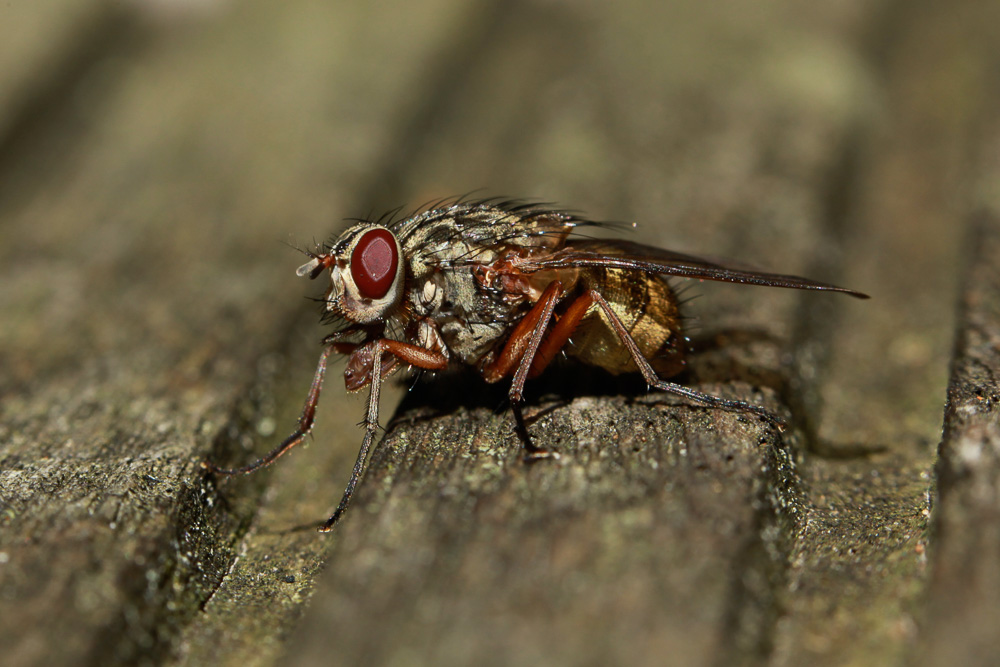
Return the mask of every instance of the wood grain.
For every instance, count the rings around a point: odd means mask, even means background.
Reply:
[[[996,209],[998,10],[987,0],[940,3],[674,2],[395,2],[378,6],[256,0],[240,3],[45,3],[0,9],[0,99],[0,651],[5,665],[410,663],[417,664],[985,664],[997,659],[992,429]],[[555,202],[597,219],[639,223],[630,239],[844,284],[871,293],[873,300],[728,285],[682,284],[696,349],[682,381],[710,392],[762,402],[788,418],[788,428],[646,392],[643,383],[562,365],[527,385],[529,428],[560,459],[524,465],[501,386],[487,387],[472,375],[445,376],[383,397],[385,430],[350,512],[329,536],[313,531],[339,501],[360,436],[363,397],[346,396],[334,365],[311,443],[258,476],[216,479],[198,463],[243,464],[278,441],[296,420],[324,332],[309,301],[321,288],[293,276],[301,248],[334,232],[340,219],[479,189]]]

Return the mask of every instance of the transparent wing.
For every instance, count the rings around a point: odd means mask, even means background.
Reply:
[[[615,240],[572,241],[563,249],[549,255],[528,257],[517,265],[524,272],[582,267],[613,268],[698,279],[786,288],[842,292],[858,298],[868,299],[868,294],[797,276],[763,272],[627,241]]]

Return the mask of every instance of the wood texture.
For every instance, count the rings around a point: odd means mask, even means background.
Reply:
[[[0,8],[0,107],[0,652],[5,664],[711,664],[786,665],[986,664],[998,660],[994,432],[997,222],[998,9],[985,0],[939,3],[674,2],[457,2],[356,4],[256,1],[240,3],[65,3]],[[529,428],[561,458],[525,466],[504,405],[505,391],[466,375],[449,376],[383,397],[381,441],[352,508],[332,535],[313,531],[339,500],[358,443],[364,398],[346,396],[334,365],[311,444],[255,477],[219,480],[203,473],[198,462],[243,463],[280,440],[299,414],[323,332],[309,301],[321,288],[293,276],[301,247],[334,231],[340,218],[478,189],[563,203],[594,218],[638,223],[635,240],[832,281],[872,293],[873,301],[728,285],[685,285],[696,351],[683,381],[708,391],[760,401],[789,418],[788,428],[646,392],[642,383],[563,365],[527,385]]]
[[[293,271],[298,255],[280,241],[307,242],[311,233],[323,234],[358,189],[358,162],[373,170],[397,117],[399,99],[415,96],[422,63],[434,55],[436,29],[450,35],[449,20],[465,7],[442,3],[420,31],[422,10],[400,8],[391,22],[358,7],[349,12],[309,1],[294,6],[245,3],[205,24],[206,16],[136,16],[126,28],[140,32],[142,44],[95,60],[87,81],[101,89],[80,100],[76,88],[61,93],[81,107],[53,116],[45,156],[14,153],[5,156],[4,221],[2,496],[4,553],[0,641],[9,664],[133,663],[140,657],[162,659],[234,562],[251,513],[234,511],[228,499],[244,496],[251,507],[265,480],[249,479],[221,499],[198,463],[209,455],[250,446],[268,424],[276,404],[271,380],[289,343],[289,332],[310,309]],[[380,42],[390,42],[410,66],[372,54],[357,63],[353,56]],[[309,78],[298,78],[303,62],[309,62]]]
[[[924,638],[923,664],[989,664],[1000,654],[1000,644],[995,629],[1000,621],[1000,579],[997,565],[1000,553],[1000,524],[998,518],[1000,470],[997,410],[998,332],[1000,325],[1000,266],[1000,209],[996,186],[1000,181],[996,149],[1000,128],[994,123],[981,147],[977,181],[987,186],[971,219],[970,267],[965,279],[959,332],[945,414],[945,426],[937,469],[939,506],[935,516],[935,557],[927,613],[927,627],[932,630]]]

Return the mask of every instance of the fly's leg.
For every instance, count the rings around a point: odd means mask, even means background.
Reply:
[[[329,532],[347,508],[351,500],[357,484],[363,471],[366,459],[373,440],[378,428],[378,415],[380,388],[383,380],[381,373],[381,350],[377,350],[372,361],[372,378],[367,410],[364,421],[365,434],[350,479],[338,506],[332,515],[320,528],[320,532]]]
[[[539,347],[527,377],[532,378],[540,374],[551,362],[568,341],[594,302],[588,292],[576,298],[569,306],[548,333]]]
[[[360,365],[367,369],[370,362],[370,391],[364,423],[365,433],[350,479],[338,506],[332,515],[319,529],[322,533],[330,531],[348,507],[365,467],[366,460],[378,428],[378,417],[380,388],[385,376],[382,369],[384,354],[392,355],[392,364],[397,359],[412,365],[431,370],[440,370],[447,366],[448,358],[440,352],[389,339],[378,339],[354,350],[348,363],[349,367],[357,359],[362,359]]]
[[[562,292],[562,282],[555,280],[549,284],[537,302],[517,325],[505,345],[500,355],[483,369],[483,375],[487,382],[495,382],[514,371],[509,397],[517,431],[524,445],[526,462],[555,456],[554,454],[535,445],[529,436],[521,408],[524,386]]]
[[[388,339],[380,339],[364,345],[337,341],[336,334],[324,340],[326,345],[322,351],[308,396],[296,430],[268,454],[248,465],[238,468],[221,468],[208,461],[202,463],[202,467],[214,473],[225,475],[248,474],[268,465],[303,441],[313,428],[316,409],[323,383],[330,354],[334,352],[351,355],[349,363],[372,385],[364,424],[366,432],[351,478],[340,504],[332,516],[319,529],[324,532],[329,531],[347,508],[364,468],[364,463],[378,427],[378,403],[381,384],[388,373],[400,361],[423,368],[437,370],[444,368],[448,362],[447,357],[440,352]],[[383,354],[392,355],[383,368]]]
[[[687,398],[709,406],[753,412],[781,425],[781,420],[765,409],[743,401],[726,399],[662,380],[642,354],[634,340],[617,315],[603,297],[596,290],[590,290],[577,297],[570,305],[542,342],[533,361],[528,376],[533,377],[542,372],[566,343],[590,308],[596,303],[605,313],[613,329],[629,352],[649,386]]]
[[[329,355],[333,352],[340,352],[345,351],[345,346],[352,346],[355,344],[330,342],[323,349],[316,369],[313,381],[299,420],[297,429],[281,443],[266,455],[247,465],[239,468],[221,468],[210,462],[206,461],[202,463],[202,467],[213,473],[225,475],[248,474],[268,465],[303,441],[313,427],[317,403],[320,395],[325,374]]]
[[[674,383],[662,380],[642,354],[637,344],[612,308],[597,290],[589,290],[576,301],[573,306],[586,299],[592,303],[596,303],[605,314],[612,328],[629,352],[648,385],[657,389],[690,399],[711,407],[750,412],[763,416],[769,421],[776,423],[779,428],[783,424],[782,420],[764,408],[741,400],[727,399],[702,392]]]

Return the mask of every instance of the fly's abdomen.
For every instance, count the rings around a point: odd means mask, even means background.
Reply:
[[[662,377],[673,376],[683,369],[685,348],[676,296],[666,281],[655,276],[627,271],[605,269],[590,271],[583,281],[586,287],[598,291],[609,304],[637,344],[642,354]],[[616,374],[638,370],[627,349],[601,309],[595,304],[590,309],[571,338],[572,344],[566,350],[573,357]]]

